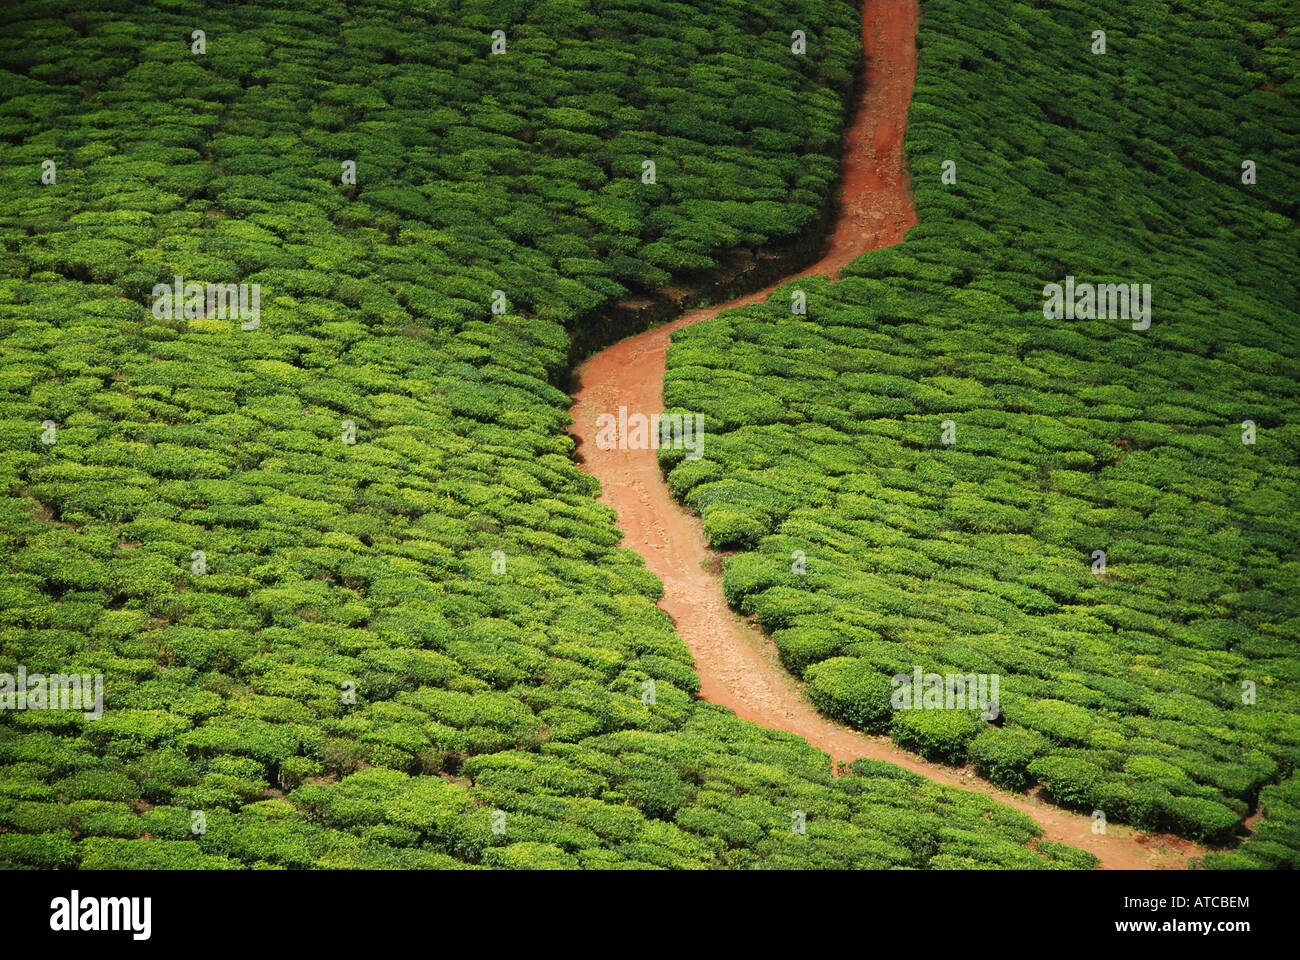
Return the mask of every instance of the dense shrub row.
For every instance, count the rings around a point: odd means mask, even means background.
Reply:
[[[887,764],[858,764],[854,776],[834,779],[822,754],[795,736],[766,731],[704,703],[683,722],[662,732],[630,728],[573,742],[550,740],[539,749],[480,753],[465,760],[454,778],[377,765],[336,776],[313,776],[288,791],[250,789],[242,802],[199,798],[190,787],[167,788],[157,773],[147,787],[153,801],[132,798],[138,772],[187,769],[202,785],[232,787],[241,765],[247,778],[262,776],[262,763],[228,754],[201,762],[182,750],[143,754],[125,765],[125,776],[103,775],[104,764],[74,754],[66,741],[47,735],[5,740],[7,779],[0,800],[0,861],[9,866],[41,867],[227,869],[247,865],[268,868],[451,868],[478,865],[524,868],[689,868],[1092,867],[1092,855],[1043,843],[1027,846],[1040,832],[1030,818],[977,794],[939,787]],[[49,788],[32,775],[36,766],[57,766],[60,775]],[[205,810],[205,832],[193,834],[195,807]],[[81,759],[87,772],[65,775]],[[61,766],[49,761],[62,748]]]
[[[1279,784],[1270,784],[1261,791],[1259,809],[1262,819],[1255,825],[1251,835],[1235,850],[1210,853],[1204,860],[1205,869],[1300,869],[1300,780],[1293,774]]]
[[[717,249],[791,237],[826,199],[841,111],[858,50],[856,9],[838,0],[746,4],[613,2],[255,5],[53,3],[8,4],[1,14],[0,178],[0,671],[103,673],[104,717],[50,711],[0,712],[0,864],[34,867],[855,866],[1088,866],[1074,857],[1025,845],[1038,831],[1025,817],[977,797],[900,779],[888,769],[832,780],[823,753],[698,702],[690,655],[655,602],[660,591],[570,458],[565,396],[556,386],[576,320],[680,269],[707,267]],[[148,294],[177,274],[197,282],[261,283],[260,327],[249,332],[227,318],[156,319]],[[789,53],[794,28],[810,37],[806,58]],[[491,30],[506,30],[506,54],[490,55]],[[342,161],[356,160],[356,185],[340,183]],[[206,54],[191,53],[191,30],[206,31]],[[657,161],[657,183],[642,183],[642,159]],[[55,183],[40,183],[43,160],[55,160]],[[509,309],[489,312],[497,288]]]
[[[1265,811],[1290,811],[1274,829],[1271,812],[1249,847],[1263,863],[1294,863],[1294,812],[1282,787],[1267,787],[1300,760],[1300,628],[1297,499],[1300,464],[1300,352],[1296,349],[1300,131],[1297,41],[1278,2],[1231,7],[1144,1],[1119,22],[1086,4],[1006,5],[936,0],[926,4],[920,30],[920,70],[905,144],[921,222],[900,246],[859,257],[834,286],[822,277],[798,280],[758,304],[679,331],[670,346],[664,398],[670,406],[702,411],[713,428],[699,461],[661,452],[674,493],[698,511],[715,546],[742,551],[724,566],[728,601],[769,628],[784,660],[826,714],[975,769],[995,783],[1018,790],[1039,782],[1056,803],[1215,843],[1230,840],[1264,789]],[[1001,675],[1001,714],[995,723],[893,710],[889,676],[923,671]],[[1045,320],[1043,285],[1077,279],[1152,284],[1153,321],[1145,331],[1122,319]],[[808,315],[791,315],[793,289],[807,292]],[[1106,55],[1090,53],[1095,28],[1108,29]],[[1256,161],[1258,183],[1241,183],[1245,159]],[[943,161],[956,161],[956,183],[942,183]],[[1255,443],[1243,443],[1245,420],[1255,423]]]

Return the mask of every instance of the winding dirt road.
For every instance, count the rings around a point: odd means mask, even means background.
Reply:
[[[1008,793],[975,776],[972,771],[930,763],[895,746],[888,738],[866,735],[824,718],[811,706],[794,677],[785,670],[770,639],[731,610],[724,599],[718,558],[708,549],[699,519],[672,499],[652,450],[601,450],[595,445],[596,417],[625,405],[630,413],[656,414],[664,409],[662,393],[666,347],[675,329],[711,318],[721,310],[766,299],[774,286],[719,306],[687,312],[674,321],[611,346],[579,366],[571,415],[583,467],[602,483],[601,501],[616,510],[626,547],[638,551],[665,586],[661,604],[695,657],[703,697],[763,726],[796,732],[840,762],[869,757],[890,761],[940,783],[985,793],[1034,817],[1048,838],[1091,851],[1106,869],[1180,868],[1205,851],[1178,837],[1145,834],[1112,824],[1104,835],[1093,834],[1091,818],[1061,810],[1035,797]],[[858,106],[845,136],[839,213],[822,260],[779,283],[810,274],[833,275],[863,252],[901,242],[907,229],[916,223],[903,161],[902,138],[916,70],[915,32],[919,13],[916,0],[870,0],[864,6],[863,39],[866,67]]]

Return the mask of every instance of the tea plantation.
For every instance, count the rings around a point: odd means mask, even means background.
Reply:
[[[728,601],[770,630],[783,658],[823,712],[934,758],[969,764],[991,781],[1017,790],[1039,785],[1056,804],[1218,845],[1234,840],[1258,801],[1265,816],[1239,851],[1211,854],[1207,867],[1300,867],[1300,803],[1294,771],[1300,756],[1300,518],[1300,359],[1296,273],[1300,257],[1300,45],[1291,4],[1264,0],[1233,4],[1145,0],[1114,10],[1079,1],[1034,4],[933,0],[922,4],[918,77],[905,143],[920,222],[901,245],[859,257],[834,285],[822,277],[792,282],[761,303],[675,333],[664,392],[668,406],[704,412],[712,430],[699,461],[661,452],[675,494],[700,512],[714,546],[736,552],[724,564]],[[1001,675],[1000,716],[891,709],[891,676],[924,672]],[[1124,318],[1048,319],[1044,287],[1067,281],[1151,284],[1151,325]],[[792,313],[795,290],[806,292],[807,315]]]
[[[852,776],[832,778],[824,753],[699,701],[689,653],[655,603],[661,592],[571,459],[564,380],[573,332],[593,329],[616,301],[712,265],[720,250],[788,244],[828,201],[844,107],[860,50],[857,8],[840,0],[666,3],[626,0],[422,4],[380,0],[234,5],[39,0],[0,10],[0,600],[0,674],[103,674],[103,716],[67,710],[0,710],[0,866],[44,868],[581,867],[1092,867],[1092,855],[1043,841],[1030,818],[974,794],[942,788],[888,765],[859,761]],[[261,314],[250,324],[200,308],[170,319],[153,311],[153,289],[174,280],[260,286]],[[790,53],[793,30],[807,33],[807,55]]]

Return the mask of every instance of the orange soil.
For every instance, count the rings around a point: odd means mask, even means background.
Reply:
[[[799,734],[840,762],[866,757],[888,760],[939,783],[979,791],[1029,814],[1043,828],[1045,837],[1091,851],[1105,868],[1136,869],[1187,867],[1189,857],[1205,852],[1192,843],[1173,836],[1145,834],[1112,824],[1105,835],[1093,835],[1091,818],[1054,807],[1037,798],[1001,790],[966,770],[930,763],[897,747],[888,738],[866,735],[826,719],[811,706],[794,677],[780,664],[773,641],[730,609],[725,601],[716,556],[708,549],[699,518],[681,507],[667,490],[653,450],[600,450],[594,442],[596,416],[626,406],[630,413],[654,414],[664,409],[662,393],[666,347],[675,329],[714,317],[720,310],[764,300],[778,284],[725,304],[688,312],[674,321],[625,340],[589,358],[576,372],[579,385],[571,411],[582,467],[602,483],[601,501],[616,510],[626,547],[636,550],[665,585],[661,604],[695,657],[703,699],[729,707],[746,720]],[[863,252],[900,242],[915,219],[902,154],[902,137],[916,69],[915,32],[919,13],[916,0],[872,0],[864,5],[863,40],[867,68],[859,105],[845,137],[839,215],[822,260],[779,283],[810,274],[833,275]]]

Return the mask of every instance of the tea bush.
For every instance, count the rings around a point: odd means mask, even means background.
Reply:
[[[777,252],[812,234],[836,173],[835,150],[860,48],[857,7],[842,0],[770,0],[738,6],[634,0],[359,4],[86,4],[48,0],[5,4],[0,27],[0,671],[102,673],[104,717],[61,711],[0,711],[0,865],[42,868],[852,867],[941,865],[983,837],[985,863],[1053,867],[1061,859],[1031,849],[1035,825],[978,796],[930,786],[897,790],[893,772],[833,779],[825,754],[700,702],[690,654],[655,603],[662,593],[570,457],[565,380],[571,352],[620,333],[614,309],[687,271],[712,271],[729,251]],[[257,329],[229,317],[155,315],[152,290],[174,280],[260,285]],[[730,529],[753,539],[767,527],[771,504],[757,501]],[[792,30],[808,33],[807,56],[790,53]],[[506,31],[505,53],[491,54],[493,29]],[[806,813],[806,833],[791,830],[793,810]]]
[[[1300,315],[1294,275],[1300,252],[1294,179],[1300,172],[1297,48],[1280,5],[1264,0],[1230,11],[1154,0],[1108,28],[1107,53],[1091,53],[1091,29],[1108,21],[1096,5],[1056,2],[1031,7],[930,0],[920,23],[918,76],[904,144],[920,221],[899,245],[859,256],[833,283],[811,276],[781,287],[767,300],[676,331],[668,351],[665,404],[704,410],[717,425],[699,461],[668,466],[669,487],[699,512],[715,547],[741,551],[724,562],[727,601],[771,631],[782,659],[826,715],[975,769],[1002,787],[1025,790],[1039,781],[1057,803],[1220,845],[1233,839],[1258,799],[1267,816],[1237,854],[1216,855],[1206,865],[1293,863],[1295,817],[1278,792],[1300,760],[1296,498],[1300,490],[1300,358],[1292,332]],[[888,677],[921,671],[1000,676],[1000,713],[995,726],[889,709]],[[1080,281],[1151,283],[1151,326],[1138,331],[1128,319],[1051,319],[1043,313],[1046,284]],[[793,288],[807,293],[807,315],[790,314]],[[1243,160],[1257,164],[1257,182],[1243,183]],[[793,551],[805,557],[806,574],[791,573]],[[940,179],[947,160],[955,162],[955,183]],[[737,537],[736,516],[753,517]]]

